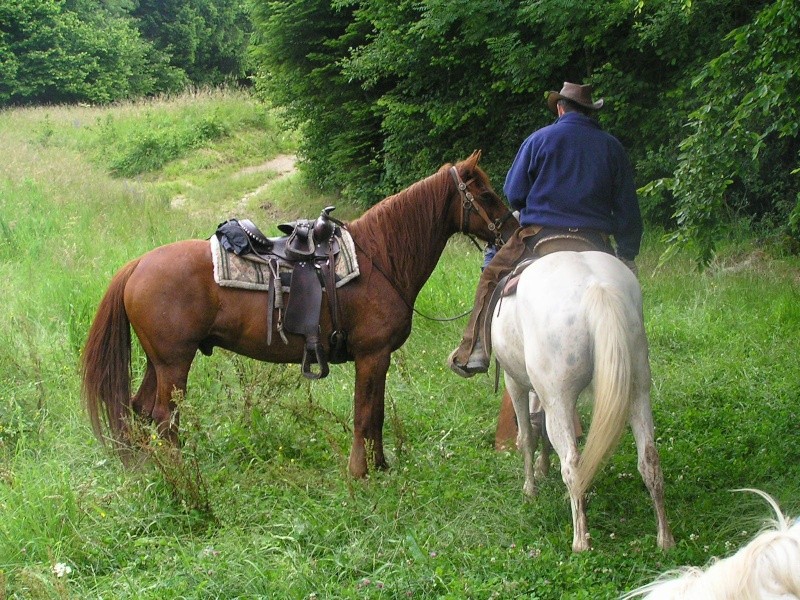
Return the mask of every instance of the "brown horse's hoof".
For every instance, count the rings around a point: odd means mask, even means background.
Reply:
[[[351,450],[351,451],[348,463],[348,471],[353,478],[360,479],[365,477],[367,473],[367,467],[366,456],[364,450],[358,448],[355,444]]]

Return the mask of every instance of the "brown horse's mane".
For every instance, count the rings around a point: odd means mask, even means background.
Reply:
[[[408,188],[381,201],[347,226],[359,246],[379,268],[391,274],[393,281],[400,289],[417,292],[416,285],[421,285],[433,269],[452,231],[447,215],[449,207],[448,200],[454,183],[448,171],[449,163],[432,175],[413,184]],[[413,301],[413,297],[407,297],[405,301]]]

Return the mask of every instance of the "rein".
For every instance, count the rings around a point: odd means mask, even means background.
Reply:
[[[354,244],[364,255],[368,257],[374,268],[386,279],[409,310],[421,316],[426,319],[439,322],[447,322],[459,319],[469,314],[472,308],[456,316],[444,318],[438,318],[429,316],[421,312],[406,300],[405,296],[397,286],[394,281],[370,255],[358,242],[354,236],[351,236]]]
[[[468,185],[472,183],[474,178],[465,183],[462,181],[455,167],[451,166],[450,172],[461,198],[461,220],[459,232],[468,237],[478,249],[483,250],[466,228],[470,212],[474,210],[485,222],[489,230],[495,234],[494,245],[499,248],[504,244],[501,234],[501,230],[506,221],[514,215],[511,211],[507,211],[504,217],[492,220],[485,210],[475,199],[473,195],[468,189]],[[364,255],[368,257],[373,266],[390,284],[409,310],[428,320],[439,322],[450,322],[461,318],[471,313],[472,308],[452,317],[434,317],[424,314],[407,301],[403,293],[399,290],[394,281],[370,255],[358,243],[356,239],[352,237],[354,244]]]

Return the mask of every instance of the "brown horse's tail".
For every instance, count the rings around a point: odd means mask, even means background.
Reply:
[[[114,277],[105,295],[100,303],[82,354],[82,394],[94,433],[103,443],[107,439],[103,432],[103,420],[112,440],[118,443],[125,443],[128,431],[127,420],[131,404],[131,341],[130,324],[124,305],[124,290],[129,279],[138,264],[138,258],[124,266]]]

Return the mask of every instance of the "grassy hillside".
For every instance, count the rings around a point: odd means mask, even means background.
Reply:
[[[557,467],[534,502],[523,502],[521,457],[491,450],[499,398],[489,376],[463,381],[445,369],[444,359],[457,343],[465,320],[442,324],[416,316],[410,341],[395,354],[387,386],[386,446],[393,469],[356,482],[345,476],[352,415],[353,365],[336,365],[327,379],[309,384],[294,366],[266,365],[219,351],[196,360],[183,406],[185,441],[181,463],[155,443],[152,463],[127,472],[93,437],[80,404],[78,358],[97,305],[113,273],[127,261],[156,246],[183,238],[211,236],[218,223],[237,215],[267,226],[285,219],[316,215],[325,204],[339,204],[336,215],[351,219],[360,209],[308,190],[299,173],[284,175],[270,161],[294,151],[294,139],[281,131],[277,117],[246,96],[230,93],[203,94],[110,108],[64,107],[10,110],[0,113],[0,281],[0,598],[613,598],[665,569],[728,554],[755,534],[770,513],[763,501],[733,488],[758,487],[773,495],[788,514],[800,515],[800,379],[797,368],[800,333],[800,262],[753,250],[746,237],[733,241],[708,272],[698,274],[682,256],[657,271],[658,235],[648,235],[640,265],[652,364],[655,422],[666,482],[667,508],[678,546],[666,555],[656,550],[652,507],[637,473],[630,434],[591,488],[588,512],[595,550],[580,556],[571,555],[571,518]],[[480,255],[465,239],[454,238],[416,306],[427,315],[451,316],[471,306]],[[142,355],[137,353],[133,371],[141,373]]]

